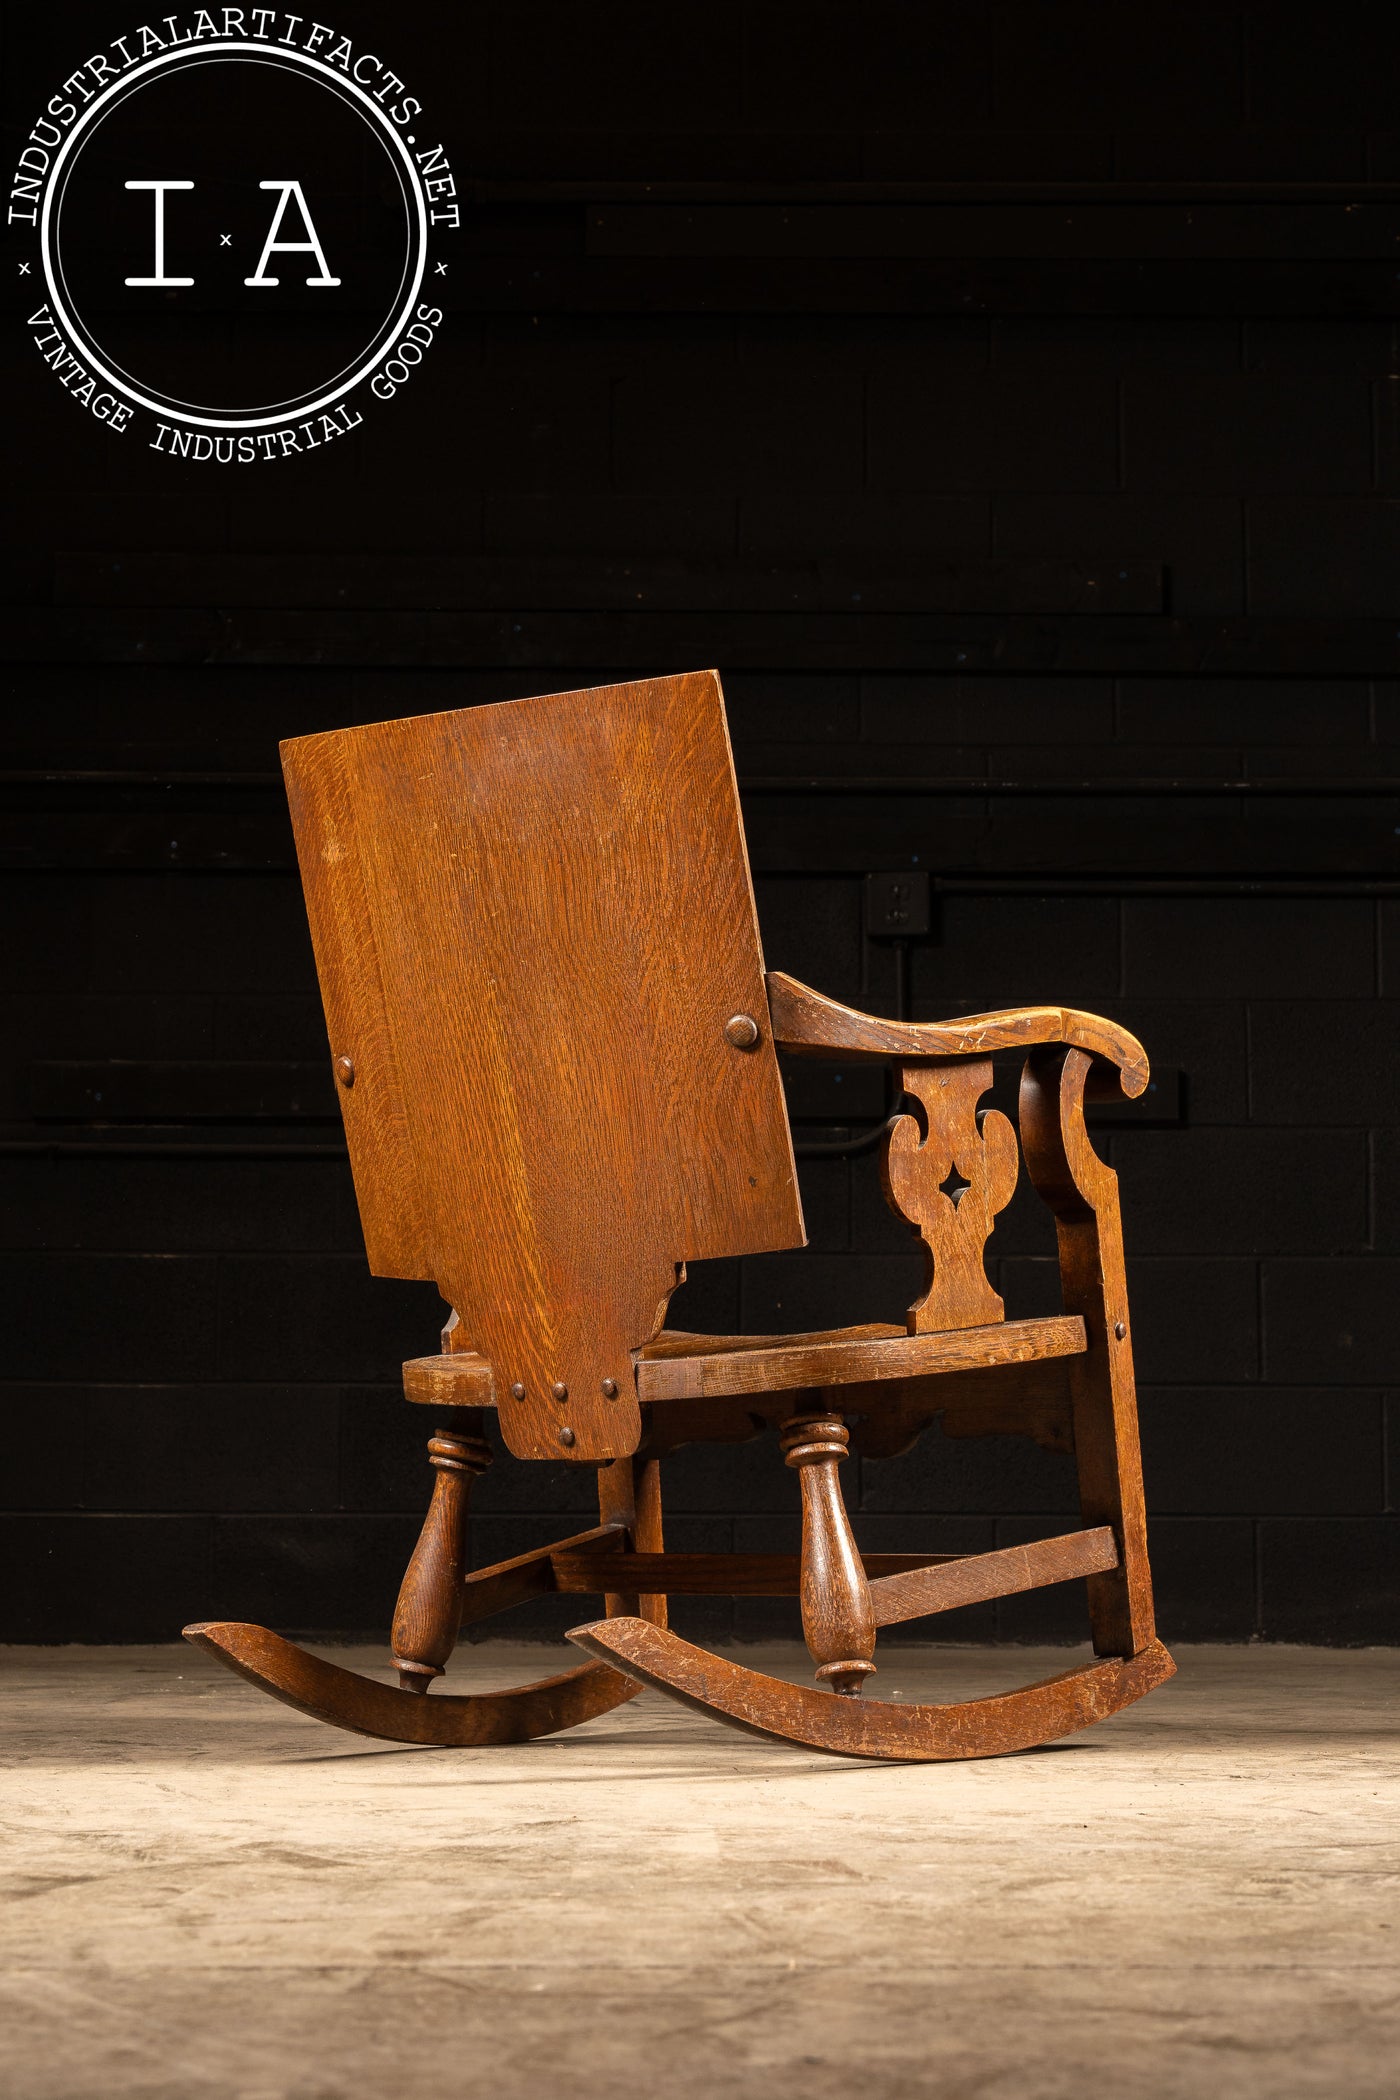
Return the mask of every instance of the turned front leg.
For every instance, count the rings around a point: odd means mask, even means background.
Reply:
[[[472,1480],[491,1464],[491,1450],[481,1437],[450,1427],[440,1427],[428,1442],[428,1455],[436,1474],[431,1503],[399,1593],[392,1629],[392,1656],[403,1689],[425,1693],[433,1679],[442,1674],[456,1643],[463,1605],[463,1587],[467,1570],[467,1516]]]
[[[787,1464],[798,1471],[802,1496],[800,1597],[804,1637],[817,1668],[815,1675],[838,1694],[859,1696],[865,1676],[873,1673],[876,1627],[866,1574],[850,1528],[836,1469],[847,1454],[848,1433],[839,1414],[817,1413],[792,1418],[783,1425],[781,1442]]]

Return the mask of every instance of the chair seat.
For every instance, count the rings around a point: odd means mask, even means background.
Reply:
[[[644,1403],[880,1382],[1082,1353],[1087,1348],[1084,1322],[1077,1314],[1057,1316],[912,1335],[892,1327],[864,1327],[807,1335],[768,1337],[661,1337],[642,1352],[638,1367],[638,1396]]]
[[[807,1334],[779,1336],[712,1336],[665,1332],[638,1353],[638,1399],[647,1403],[714,1398],[900,1380],[1064,1357],[1086,1351],[1084,1319],[1076,1315],[1059,1315],[913,1336],[883,1322]],[[481,1407],[497,1405],[489,1364],[479,1356],[465,1352],[414,1359],[404,1365],[404,1391],[410,1402]]]

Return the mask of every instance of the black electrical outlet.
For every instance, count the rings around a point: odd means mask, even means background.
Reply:
[[[927,872],[867,873],[865,887],[865,924],[867,935],[878,938],[904,938],[928,936],[931,927],[930,884]]]

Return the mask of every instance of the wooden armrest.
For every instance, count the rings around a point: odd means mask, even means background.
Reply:
[[[806,1055],[838,1055],[850,1061],[903,1060],[982,1055],[995,1051],[1058,1042],[1079,1048],[1116,1066],[1123,1094],[1135,1099],[1147,1086],[1150,1066],[1144,1049],[1131,1034],[1102,1017],[1056,1006],[1025,1007],[933,1023],[902,1022],[867,1016],[798,982],[781,972],[769,972],[766,979],[775,1045],[781,1050]]]

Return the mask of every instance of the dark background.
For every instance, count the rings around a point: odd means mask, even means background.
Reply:
[[[441,1310],[432,1289],[368,1279],[325,1066],[326,1048],[275,759],[280,735],[622,677],[718,664],[728,695],[768,960],[842,997],[891,1009],[894,956],[862,935],[863,875],[916,865],[935,876],[934,934],[912,954],[912,1013],[922,1018],[1045,999],[1099,1008],[1139,1031],[1164,1075],[1155,1121],[1103,1131],[1123,1183],[1160,1612],[1166,1637],[1368,1642],[1400,1636],[1396,1493],[1400,1140],[1397,1136],[1400,362],[1400,12],[1392,5],[726,5],[336,7],[332,25],[379,49],[421,98],[465,188],[437,345],[400,398],[314,458],[242,467],[173,463],[99,429],[56,385],[21,327],[33,287],[17,287],[2,360],[8,460],[3,968],[4,1638],[157,1639],[206,1614],[326,1631],[383,1629],[427,1492],[423,1417],[396,1398],[397,1361],[433,1348]],[[811,1249],[696,1271],[672,1318],[713,1329],[791,1329],[900,1314],[917,1272],[866,1158],[803,1161]],[[932,1432],[908,1458],[846,1471],[867,1546],[974,1548],[1066,1528],[1069,1465],[1017,1440],[951,1443]],[[667,1470],[672,1545],[791,1544],[796,1487],[767,1444],[682,1452]],[[7,154],[70,69],[139,17],[76,5],[7,28]],[[519,1550],[588,1502],[590,1475],[502,1463],[479,1489],[478,1558]],[[932,1623],[952,1638],[1078,1635],[1082,1600],[1056,1590]],[[1012,1314],[1055,1303],[1045,1234],[1022,1205],[992,1245]],[[800,1141],[829,1140],[881,1110],[850,1085],[794,1095]],[[777,1606],[692,1605],[682,1622],[711,1634],[787,1626]]]

